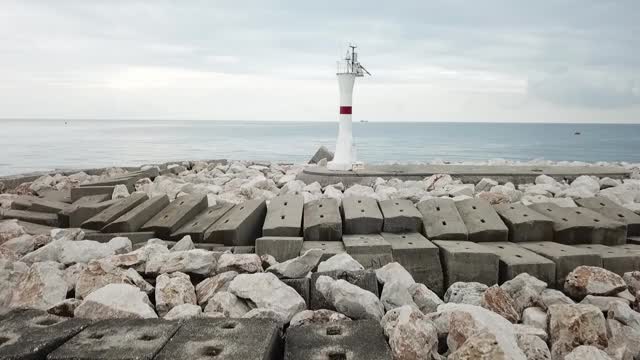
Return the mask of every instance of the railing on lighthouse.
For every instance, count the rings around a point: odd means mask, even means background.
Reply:
[[[358,55],[354,50],[358,47],[354,45],[349,45],[350,49],[343,60],[337,62],[337,75],[344,74],[353,74],[358,77],[362,77],[366,73],[367,75],[371,75],[364,67],[363,65],[358,62],[357,55]]]

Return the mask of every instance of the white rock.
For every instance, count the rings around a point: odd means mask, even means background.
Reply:
[[[435,358],[439,358],[438,351],[438,333],[434,324],[429,320],[418,310],[409,306],[403,306],[387,312],[381,320],[381,325],[388,340],[394,359],[411,359],[430,360]]]
[[[320,194],[322,193],[322,189],[321,185],[317,182],[314,182],[310,184],[305,186],[302,190],[313,194]]]
[[[22,308],[24,307],[45,310],[65,299],[67,291],[67,284],[64,279],[64,268],[61,264],[54,262],[39,262],[33,264],[20,278],[16,284],[9,306],[15,308],[17,307]]]
[[[564,360],[612,360],[612,358],[605,352],[593,346],[582,345],[577,347],[570,353],[564,357]]]
[[[24,263],[16,261],[11,261],[0,259],[0,312],[9,306],[14,290],[23,277],[26,272],[29,271],[29,267]]]
[[[298,313],[292,318],[290,323],[290,327],[294,327],[306,325],[317,324],[322,324],[335,322],[342,321],[350,321],[352,320],[345,315],[335,311],[324,309],[314,310],[305,310]]]
[[[483,302],[483,294],[488,288],[485,284],[474,282],[455,282],[449,287],[445,293],[444,298],[444,303],[454,303],[481,306]]]
[[[538,328],[542,330],[547,331],[547,320],[548,322],[547,313],[542,308],[536,307],[529,307],[523,310],[522,317],[522,323],[526,325]]]
[[[612,303],[617,302],[621,303],[628,306],[629,305],[629,301],[625,299],[617,297],[609,296],[601,296],[587,295],[579,304],[587,304],[595,306],[599,308],[602,312],[607,312],[612,304]]]
[[[344,280],[335,280],[327,276],[319,276],[316,282],[316,288],[334,307],[339,312],[353,319],[369,319],[380,320],[384,314],[384,307],[378,298],[372,293],[348,282]]]
[[[85,300],[75,309],[74,316],[80,318],[99,319],[122,318],[157,318],[157,317],[146,294],[134,286],[125,284],[109,284],[89,294]]]
[[[192,240],[190,235],[186,235],[174,245],[171,249],[171,251],[185,251],[195,249],[195,246]]]
[[[346,271],[355,271],[364,270],[364,267],[347,253],[343,252],[335,255],[326,260],[319,263],[317,272],[324,272],[337,270]]]
[[[191,304],[182,304],[172,308],[163,318],[166,320],[176,320],[197,318],[202,316],[202,308],[199,306]]]
[[[397,262],[392,262],[380,268],[375,270],[377,278],[379,283],[384,284],[391,281],[399,282],[408,288],[415,283],[415,281],[409,272]]]
[[[432,313],[437,311],[438,306],[444,303],[434,292],[429,289],[423,284],[419,283],[415,283],[408,288],[408,291],[411,296],[413,301],[424,314]]]
[[[517,341],[520,348],[525,354],[528,360],[547,360],[551,359],[551,354],[549,349],[547,343],[538,336],[522,334],[517,334]]]
[[[345,197],[350,196],[361,196],[377,198],[374,189],[371,187],[361,185],[357,184],[352,185],[352,186],[345,190],[344,195]]]
[[[505,282],[500,287],[508,293],[515,302],[516,309],[520,314],[526,308],[534,306],[542,291],[547,288],[547,283],[544,282],[526,273],[521,273],[512,279]]]
[[[408,306],[414,309],[418,310],[418,306],[414,302],[412,297],[408,290],[408,287],[404,284],[400,282],[394,281],[389,281],[384,284],[382,292],[380,296],[380,299],[384,307],[387,312],[394,309],[405,306]]]
[[[320,249],[309,249],[301,256],[273,265],[266,270],[267,272],[271,272],[280,278],[298,278],[306,276],[309,272],[317,266],[324,252]]]
[[[112,194],[112,198],[113,200],[126,198],[130,196],[129,192],[126,186],[127,185],[118,184],[117,186],[116,184]]]
[[[553,178],[549,176],[542,174],[544,175],[539,175],[535,180],[535,184],[552,184],[552,185],[557,183],[557,181]]]
[[[286,314],[282,312],[276,311],[272,309],[266,308],[254,308],[248,312],[243,315],[242,318],[251,318],[268,319],[273,321],[279,326],[281,330],[289,321]]]
[[[34,250],[36,245],[34,236],[27,234],[25,234],[9,240],[0,245],[1,248],[6,249],[12,252],[17,257],[21,257]]]
[[[196,304],[196,298],[195,289],[190,280],[189,276],[180,272],[175,272],[168,274],[161,274],[156,279],[155,301],[156,305],[156,309],[159,315],[163,316],[170,311],[173,307],[184,304]]]
[[[592,193],[597,193],[600,189],[600,185],[597,178],[591,176],[583,175],[576,178],[571,184],[571,188],[578,188],[582,187]]]
[[[624,325],[629,326],[637,331],[640,331],[640,313],[633,310],[627,304],[619,302],[614,302],[610,304],[607,315],[609,319],[614,319],[618,321]]]
[[[153,287],[147,282],[133,269],[129,269],[125,270],[118,267],[113,267],[106,265],[102,262],[98,261],[93,261],[81,268],[75,276],[75,298],[82,299],[92,292],[109,284],[116,283],[122,283],[137,286],[141,290],[147,294],[153,292]],[[74,274],[65,273],[67,282],[73,281],[72,277]]]
[[[162,253],[155,253],[146,261],[145,273],[152,274],[168,273],[177,271],[199,275],[207,276],[211,275],[216,267],[216,260],[213,252],[200,249],[193,249],[193,250]]]
[[[563,197],[575,199],[589,198],[595,196],[595,193],[590,191],[590,190],[585,187],[572,187],[561,191],[556,194],[557,197]]]
[[[244,301],[228,291],[222,291],[217,293],[210,299],[205,308],[205,313],[215,312],[219,312],[223,313],[225,317],[230,317],[234,318],[241,317],[252,309]]]
[[[618,180],[613,179],[609,177],[606,177],[599,180],[599,182],[600,188],[603,189],[618,186],[622,184],[622,182]]]
[[[331,198],[336,200],[339,206],[344,196],[344,195],[341,191],[337,189],[332,186],[327,186],[324,190],[324,192],[322,196],[322,198]]]
[[[546,310],[552,305],[561,304],[574,304],[574,301],[565,295],[560,291],[553,289],[546,289],[541,292],[539,297],[537,300],[537,305]]]
[[[230,283],[238,274],[237,272],[233,271],[228,271],[206,279],[202,281],[196,285],[196,291],[197,301],[199,305],[205,306],[210,299],[219,291],[227,291]]]
[[[219,258],[217,263],[216,272],[221,273],[230,271],[234,271],[240,273],[250,273],[263,272],[261,258],[256,254],[239,254],[223,253]]]
[[[515,202],[519,201],[522,197],[522,192],[515,189],[515,186],[511,183],[507,183],[504,185],[498,185],[491,188],[490,192],[495,193],[499,193],[504,195],[508,198],[510,202]]]
[[[19,236],[27,234],[26,230],[20,225],[19,225],[17,220],[12,219],[10,220],[4,220],[0,221],[0,244],[4,243],[9,240],[19,237]]]
[[[488,191],[494,186],[498,186],[498,182],[489,178],[482,178],[475,187],[475,192]]]
[[[131,250],[132,245],[128,238],[115,238],[106,243],[102,243],[90,240],[79,240],[75,241],[65,240],[60,240],[54,241],[24,256],[21,260],[26,263],[31,263],[43,261],[55,261],[66,265],[70,265],[76,263],[87,263],[92,260],[106,257]]]

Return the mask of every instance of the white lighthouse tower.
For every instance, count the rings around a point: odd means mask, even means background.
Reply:
[[[352,105],[353,89],[356,77],[363,77],[365,73],[371,75],[358,61],[356,50],[356,46],[350,45],[350,49],[347,54],[344,60],[338,62],[337,76],[339,84],[340,96],[339,119],[339,129],[335,152],[333,160],[326,165],[329,170],[352,170],[353,163],[356,159],[353,150],[352,121]]]

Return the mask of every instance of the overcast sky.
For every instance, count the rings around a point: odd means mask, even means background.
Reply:
[[[0,0],[0,118],[282,120],[335,121],[338,105],[335,65],[351,40],[359,45],[361,61],[374,76],[357,80],[354,97],[354,118],[381,121],[640,122],[640,1],[576,0],[520,0],[308,1],[236,0],[232,1]]]

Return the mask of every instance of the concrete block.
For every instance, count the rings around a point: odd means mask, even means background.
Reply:
[[[589,198],[578,199],[574,201],[582,207],[590,209],[597,212],[606,217],[613,220],[627,224],[627,236],[640,236],[640,216],[632,211],[617,204],[605,197],[593,197]]]
[[[444,291],[444,281],[443,274],[438,247],[419,233],[406,233],[402,234],[386,233],[381,233],[382,237],[391,244],[392,250],[392,256],[394,260],[402,265],[412,276],[416,282],[422,283],[436,293],[442,296]]]
[[[51,213],[37,212],[24,210],[0,209],[0,219],[17,219],[22,221],[54,227],[59,227],[58,215]]]
[[[79,186],[82,187],[107,186],[113,186],[121,184],[126,186],[130,193],[135,191],[135,184],[139,179],[148,178],[152,180],[159,175],[158,169],[154,167],[147,170],[143,170],[131,172],[120,176],[112,177],[107,179],[92,183]]]
[[[92,233],[85,233],[85,239],[90,240],[101,242],[107,242],[116,237],[127,237],[131,241],[133,245],[140,243],[146,243],[148,240],[156,237],[153,232],[129,232],[111,233],[107,233],[96,232]]]
[[[234,204],[226,203],[220,203],[208,208],[196,216],[195,218],[188,222],[171,235],[171,238],[178,240],[187,235],[191,236],[192,240],[195,242],[203,242],[206,230],[219,220],[220,218],[234,207]]]
[[[463,220],[468,231],[468,240],[473,242],[504,241],[508,241],[508,229],[507,227],[488,201],[476,198],[459,201],[455,203],[460,215]]]
[[[394,261],[392,254],[391,244],[384,239],[380,234],[363,234],[361,235],[343,235],[343,241],[346,252],[362,265],[366,269],[377,269],[389,263]]]
[[[69,204],[73,202],[70,194],[70,190],[59,190],[49,189],[46,189],[38,191],[38,195],[42,198],[51,201],[69,203]]]
[[[340,241],[342,238],[342,220],[337,202],[334,199],[326,198],[309,202],[304,205],[303,218],[303,236],[305,241]]]
[[[255,246],[255,239],[262,237],[262,228],[266,214],[266,204],[264,200],[258,199],[254,199],[237,205],[225,214],[205,232],[204,242],[221,243],[230,246]]]
[[[33,223],[25,221],[20,220],[19,219],[18,224],[24,228],[27,233],[31,235],[50,234],[51,230],[52,230],[58,227],[53,227],[45,225]]]
[[[261,256],[262,255],[268,254],[273,256],[279,263],[299,256],[303,245],[303,237],[288,237],[266,236],[256,239],[255,247],[256,253]]]
[[[81,187],[71,188],[71,199],[73,203],[82,197],[93,195],[108,194],[113,194],[113,190],[115,189],[115,186],[79,186]]]
[[[510,242],[488,242],[482,244],[493,251],[499,258],[499,283],[501,284],[516,277],[518,274],[527,273],[539,279],[548,283],[550,287],[555,286],[556,278],[556,266],[554,262],[536,253]]]
[[[116,232],[134,232],[139,230],[145,223],[167,206],[169,205],[169,199],[167,195],[160,195],[151,198],[143,202],[105,226],[100,230],[103,232],[107,232],[111,233]]]
[[[255,252],[255,246],[234,246],[232,250],[233,253],[236,254],[254,254]]]
[[[119,359],[123,360],[144,359],[153,359],[180,327],[180,323],[158,319],[111,319],[98,322],[88,327],[47,356],[47,360],[90,359]]]
[[[304,278],[281,279],[281,281],[295,290],[299,294],[303,297],[308,307],[310,303],[310,279],[306,277],[302,277]]]
[[[303,254],[307,251],[311,249],[321,249],[323,252],[320,262],[324,261],[333,256],[337,254],[345,252],[345,247],[342,241],[303,241],[302,247],[299,255]]]
[[[121,199],[117,199],[115,200],[109,200],[97,203],[74,203],[68,208],[57,214],[61,226],[74,228],[81,227],[82,223],[113,205],[121,201]],[[89,197],[83,197],[78,201]]]
[[[629,244],[633,244],[640,245],[640,236],[628,236],[627,239],[627,243]]]
[[[625,244],[626,240],[626,225],[620,222],[613,221],[594,211],[584,208],[566,208],[550,203],[529,204],[530,208],[550,218],[554,221],[554,241],[560,243],[568,245],[581,244],[590,244],[597,243],[607,245]]]
[[[32,202],[38,198],[34,196],[26,195],[20,195],[12,201],[11,206],[10,208],[16,210],[28,210],[31,208]]]
[[[8,360],[29,359],[45,359],[47,355],[89,325],[91,321],[80,319],[69,319],[49,314],[43,311],[31,309],[24,310],[14,310],[2,316],[0,320],[0,358]]]
[[[580,244],[574,246],[577,247],[592,250],[598,253],[602,260],[602,267],[621,276],[626,272],[632,272],[630,271],[640,270],[640,252],[629,251],[618,247],[612,247],[599,244]]]
[[[553,226],[553,220],[529,208],[521,203],[515,203],[511,204],[498,204],[493,206],[508,228],[508,240],[512,242],[541,241],[552,241],[554,237]]]
[[[343,359],[392,360],[392,354],[381,327],[377,321],[371,320],[360,320],[356,321],[345,321],[306,325],[287,329],[284,360],[313,359],[323,359],[338,360]]]
[[[336,280],[341,279],[346,281],[363,289],[371,292],[377,296],[379,296],[377,277],[374,270],[362,270],[358,271],[340,271],[318,272],[312,273],[309,284],[310,298],[309,308],[312,310],[323,309],[336,310],[315,287],[316,282],[319,276],[328,276]]]
[[[383,223],[383,217],[377,202],[375,199],[369,197],[353,196],[343,198],[342,203],[342,209],[344,217],[344,234],[378,234],[382,231]]]
[[[72,206],[71,204],[63,202],[44,199],[39,197],[38,199],[34,199],[31,203],[30,211],[50,213],[56,214]]]
[[[106,201],[112,200],[112,194],[100,194],[96,195],[91,195],[82,197],[71,204],[74,205],[78,205],[93,204],[100,203]]]
[[[640,253],[640,244],[631,243],[628,243],[628,244],[612,246],[612,247],[616,248],[620,248],[625,250],[626,251],[634,253]]]
[[[186,321],[162,350],[156,355],[155,360],[200,359],[250,360],[251,359],[278,360],[282,358],[282,340],[280,336],[280,330],[275,322],[268,319],[236,319],[214,318],[200,318]]]
[[[423,217],[424,233],[429,240],[457,240],[466,241],[468,238],[468,231],[453,200],[442,198],[433,198],[418,203],[417,207]]]
[[[578,266],[583,265],[602,267],[602,260],[599,254],[593,250],[574,247],[555,242],[526,242],[519,245],[551,260],[556,264],[556,279],[555,284],[559,289],[563,286],[566,276]]]
[[[128,197],[114,204],[82,223],[81,227],[89,229],[100,230],[108,224],[114,221],[137,206],[148,200],[148,196],[143,193],[134,193]]]
[[[402,199],[380,201],[379,205],[384,218],[383,229],[384,232],[398,233],[413,232],[420,232],[422,229],[422,216],[410,200]]]
[[[445,290],[452,284],[459,281],[466,282],[479,282],[491,286],[498,283],[499,277],[499,257],[490,249],[479,244],[468,241],[437,240],[433,243],[440,248],[441,263],[443,267]]]
[[[171,234],[188,222],[207,207],[207,196],[196,194],[194,195],[189,195],[178,198],[172,202],[142,226],[140,230],[147,231],[153,231],[157,236],[168,240]]]
[[[301,236],[302,218],[304,203],[304,199],[302,195],[286,194],[271,199],[267,207],[267,211],[262,232],[263,236],[294,237]]]

